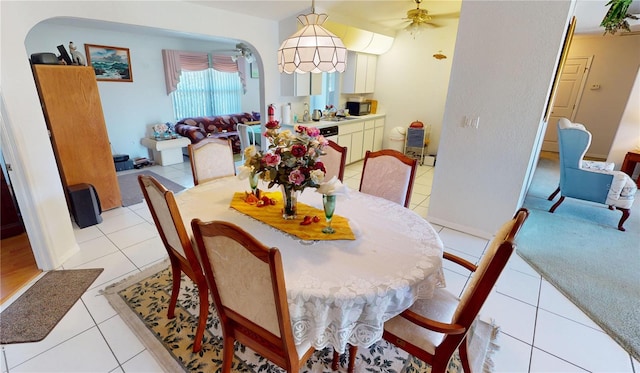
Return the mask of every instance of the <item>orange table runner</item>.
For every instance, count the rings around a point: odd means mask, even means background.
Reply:
[[[292,220],[286,220],[282,218],[282,194],[278,192],[263,192],[262,194],[276,200],[276,204],[259,207],[245,202],[246,192],[236,192],[231,202],[231,207],[241,212],[280,230],[304,240],[355,240],[355,237],[346,218],[334,214],[332,221],[332,226],[336,232],[332,234],[326,234],[321,231],[326,225],[324,211],[299,202],[298,203],[297,218]],[[306,225],[300,225],[306,215],[313,217],[317,215],[320,219],[319,222]]]

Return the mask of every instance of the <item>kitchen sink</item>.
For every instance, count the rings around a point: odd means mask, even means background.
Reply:
[[[350,117],[336,117],[328,118],[324,119],[324,120],[336,122],[343,121],[347,120],[358,119],[357,117],[353,117],[349,116]]]

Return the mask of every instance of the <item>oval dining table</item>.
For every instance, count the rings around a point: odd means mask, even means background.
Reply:
[[[293,331],[296,344],[309,343],[318,350],[330,346],[340,353],[344,353],[348,345],[365,348],[382,339],[383,323],[408,308],[418,299],[430,299],[435,288],[445,286],[442,264],[443,244],[434,228],[423,218],[411,210],[388,200],[354,191],[338,196],[334,214],[347,218],[356,240],[302,240],[229,207],[234,193],[249,190],[248,180],[241,180],[236,177],[227,177],[200,184],[175,195],[186,228],[193,239],[190,222],[196,217],[204,221],[219,220],[231,222],[241,227],[268,247],[277,247],[281,253]],[[301,193],[297,201],[322,210],[322,196],[311,187]],[[321,221],[313,224],[325,224],[324,217],[320,212]],[[259,187],[266,189],[266,185],[261,181]]]

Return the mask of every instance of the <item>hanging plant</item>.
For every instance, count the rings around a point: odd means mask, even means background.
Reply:
[[[627,19],[637,19],[639,18],[627,12],[632,0],[611,0],[606,4],[610,7],[600,25],[605,28],[605,34],[608,33],[614,35],[620,30],[625,30],[631,32]]]

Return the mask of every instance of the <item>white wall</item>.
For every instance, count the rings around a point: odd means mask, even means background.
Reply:
[[[264,107],[264,102],[280,102],[279,81],[275,57],[262,60],[260,55],[272,56],[279,45],[277,38],[277,23],[253,17],[203,7],[193,3],[180,1],[108,2],[46,1],[1,1],[0,6],[0,36],[2,52],[0,58],[0,91],[4,105],[1,122],[2,150],[6,162],[18,166],[9,174],[16,188],[16,197],[20,206],[39,267],[46,270],[56,268],[68,257],[78,250],[66,204],[33,78],[30,69],[25,41],[30,30],[41,21],[54,17],[65,16],[92,19],[181,31],[191,33],[227,37],[246,41],[256,49],[262,65],[260,86],[265,98],[259,106]],[[80,43],[83,37],[74,35],[55,44],[65,44],[71,39]],[[238,27],[242,24],[250,23],[252,27]],[[134,65],[134,80],[138,70]]]
[[[484,237],[491,237],[504,221],[508,220],[521,204],[529,166],[532,162],[534,145],[538,142],[545,107],[571,9],[571,1],[463,1],[448,94],[428,216],[430,221]],[[461,126],[466,116],[480,117],[478,129]]]
[[[386,113],[384,147],[390,147],[389,138],[394,127],[407,127],[414,121],[418,120],[431,126],[430,143],[428,149],[428,154],[436,154],[439,147],[442,124],[452,63],[454,59],[454,50],[458,25],[457,20],[452,20],[441,27],[425,30],[414,38],[408,33],[403,31],[398,32],[391,48],[388,52],[378,57],[375,94],[372,96],[379,101],[378,112]],[[439,60],[432,56],[440,51],[448,58]]]
[[[619,126],[614,139],[611,151],[606,161],[616,163],[616,169],[620,169],[625,156],[628,151],[633,150],[640,151],[640,69],[638,69],[635,78],[633,88],[628,101]]]
[[[622,118],[640,63],[640,35],[629,36],[595,35],[574,36],[569,52],[569,57],[586,57],[593,56],[593,62],[588,73],[584,91],[575,116],[574,121],[585,125],[592,134],[592,140],[587,155],[603,158],[611,157],[612,153],[625,152],[630,149],[617,149],[612,146],[615,135]],[[618,169],[620,168],[624,155],[612,157]],[[594,84],[599,84],[601,89],[593,90],[589,88]],[[636,109],[640,104],[636,100]]]
[[[140,139],[148,135],[150,126],[157,123],[176,122],[178,118],[174,117],[171,97],[166,93],[162,49],[194,51],[209,53],[218,50],[231,50],[235,48],[236,41],[203,40],[203,35],[198,38],[158,36],[150,35],[152,31],[140,29],[127,32],[121,31],[106,30],[96,21],[93,28],[90,22],[83,22],[81,27],[68,20],[61,26],[58,20],[41,22],[30,31],[26,41],[27,54],[42,52],[52,52],[58,54],[56,46],[62,44],[68,49],[68,42],[72,40],[84,56],[84,44],[105,45],[128,48],[130,52],[133,82],[111,82],[99,81],[98,84],[105,120],[113,154],[127,154],[132,158],[149,156],[148,149],[140,144]],[[257,79],[251,79],[247,68],[247,94],[243,96],[244,111],[260,111],[260,92]]]

